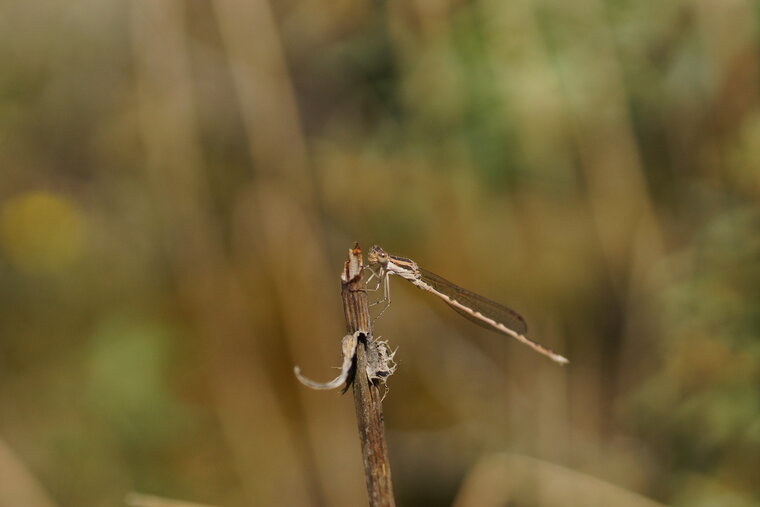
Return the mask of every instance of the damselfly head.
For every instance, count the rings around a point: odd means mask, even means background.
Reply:
[[[377,245],[373,245],[369,252],[367,256],[368,262],[371,264],[379,264],[383,265],[387,264],[389,257],[387,253],[383,249]]]

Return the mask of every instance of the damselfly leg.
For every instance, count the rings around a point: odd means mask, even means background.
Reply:
[[[386,303],[382,310],[375,316],[373,320],[379,319],[382,315],[390,306],[390,290],[388,280],[389,272],[381,268],[376,271],[369,266],[364,267],[372,273],[368,278],[365,283],[370,283],[375,277],[378,281],[373,288],[366,288],[367,291],[378,291],[382,285],[383,291],[383,297],[369,304],[370,307],[380,304]]]
[[[365,269],[369,270],[371,274],[365,282],[365,285],[372,281],[374,278],[378,278],[375,287],[371,288],[364,287],[367,292],[373,292],[377,291],[382,283],[383,271],[381,267],[377,272],[370,266],[364,266],[364,270]]]
[[[385,303],[385,305],[381,311],[375,316],[374,321],[378,320],[387,310],[390,306],[391,302],[390,298],[390,294],[389,273],[386,271],[383,275],[383,283],[384,293],[383,298],[371,304],[370,307],[380,303]]]

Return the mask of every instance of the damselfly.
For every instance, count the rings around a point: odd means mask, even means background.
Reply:
[[[369,278],[378,277],[378,284],[383,284],[384,296],[380,301],[390,302],[390,291],[388,281],[389,275],[397,275],[409,281],[419,288],[435,295],[443,300],[461,315],[486,328],[499,331],[516,339],[560,364],[569,363],[566,358],[525,337],[527,325],[522,317],[516,312],[484,297],[462,288],[437,275],[420,268],[415,262],[409,259],[388,254],[381,247],[374,245],[367,256],[372,274]]]

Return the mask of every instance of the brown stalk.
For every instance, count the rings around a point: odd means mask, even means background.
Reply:
[[[379,384],[371,381],[366,373],[368,362],[371,370],[378,354],[377,347],[371,335],[371,325],[366,288],[362,273],[363,268],[361,250],[357,243],[350,252],[341,276],[342,296],[347,332],[351,334],[358,333],[359,342],[356,350],[353,386],[355,406],[370,506],[395,506],[392,488],[391,475],[384,432],[382,405],[382,395]]]

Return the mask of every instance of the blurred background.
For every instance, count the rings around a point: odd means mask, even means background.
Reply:
[[[571,359],[563,368],[508,338],[471,325],[430,296],[394,278],[393,304],[374,329],[397,350],[398,367],[384,404],[393,479],[399,505],[759,506],[760,500],[760,213],[759,2],[747,0],[636,1],[632,0],[386,0],[131,0],[0,2],[0,506],[118,506],[131,491],[219,506],[270,505],[357,506],[367,502],[352,396],[309,390],[295,381],[293,365],[320,382],[335,377],[344,330],[339,277],[348,249],[358,240],[366,252],[373,243],[523,313],[533,338]]]

